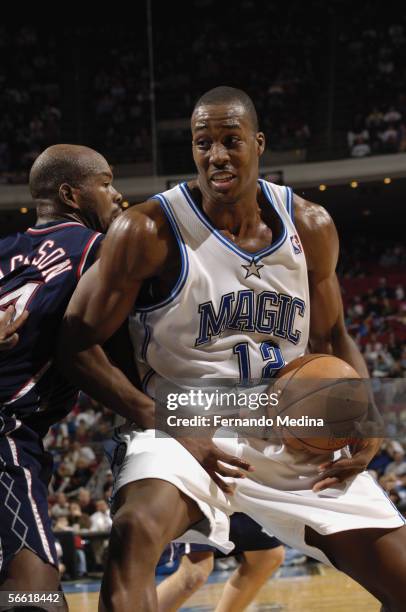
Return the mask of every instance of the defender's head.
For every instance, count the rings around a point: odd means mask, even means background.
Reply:
[[[251,99],[244,91],[230,87],[222,86],[208,91],[198,100],[194,108],[191,120],[193,152],[194,160],[197,168],[199,185],[204,196],[213,201],[224,204],[233,204],[250,192],[255,192],[258,176],[259,158],[265,149],[265,138],[263,133],[258,131],[258,120],[255,108]]]
[[[73,216],[90,228],[100,231],[106,231],[113,218],[118,214],[121,196],[112,185],[113,174],[105,158],[94,150],[85,146],[61,144],[51,146],[41,153],[34,163],[30,171],[29,184],[32,197],[36,202],[39,215],[46,215]]]

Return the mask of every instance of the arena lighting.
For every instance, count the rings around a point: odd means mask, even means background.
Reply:
[[[358,182],[354,180],[350,183],[351,188],[357,188],[358,186]]]
[[[320,184],[319,186],[319,190],[321,191],[325,191],[327,188],[327,186],[323,184]]]
[[[121,205],[122,207],[123,208],[127,208],[129,207],[129,203],[128,201],[124,201],[124,203],[123,201]]]
[[[383,179],[384,184],[390,184],[392,182],[391,178],[387,177],[385,179],[384,177],[384,181]]]
[[[28,209],[29,208],[24,207],[20,208],[20,213],[23,214],[24,214],[28,213]]]

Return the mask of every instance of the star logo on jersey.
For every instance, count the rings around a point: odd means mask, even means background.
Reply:
[[[246,274],[245,279],[249,278],[252,275],[256,276],[257,278],[261,278],[259,270],[263,267],[265,266],[261,265],[258,265],[253,259],[250,264],[244,265],[246,264],[242,264],[242,267],[246,270]]]

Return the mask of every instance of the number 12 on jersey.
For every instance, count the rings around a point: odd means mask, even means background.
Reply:
[[[262,369],[261,380],[265,380],[275,376],[279,369],[280,369],[286,364],[280,348],[276,343],[269,341],[261,342],[260,348],[261,356],[265,363]],[[240,382],[247,384],[251,381],[251,364],[250,359],[249,346],[247,342],[242,342],[235,345],[232,352],[237,355],[240,375]]]

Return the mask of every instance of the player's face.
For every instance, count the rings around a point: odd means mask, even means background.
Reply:
[[[86,220],[86,224],[97,231],[106,232],[109,226],[116,216],[121,212],[120,205],[122,198],[121,194],[112,186],[113,176],[110,168],[106,161],[101,157],[95,165],[95,172],[88,176],[79,188],[78,199],[82,215]]]
[[[199,185],[204,196],[210,200],[223,204],[234,204],[250,192],[255,192],[258,176],[258,168],[259,158],[264,149],[264,134],[255,132],[249,115],[239,103],[204,105],[197,108],[192,117],[193,156],[198,172]]]

